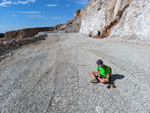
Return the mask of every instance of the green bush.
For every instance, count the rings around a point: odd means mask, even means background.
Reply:
[[[0,38],[4,38],[4,33],[0,33]]]

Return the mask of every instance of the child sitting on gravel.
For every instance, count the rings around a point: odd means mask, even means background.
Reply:
[[[111,80],[111,76],[110,76],[112,72],[111,68],[103,64],[103,61],[99,59],[98,61],[97,59],[97,66],[98,64],[97,68],[97,72],[92,72],[90,73],[93,79],[94,80],[89,81],[92,83],[96,83],[100,82],[104,84],[110,82]],[[109,85],[108,89],[110,87]]]

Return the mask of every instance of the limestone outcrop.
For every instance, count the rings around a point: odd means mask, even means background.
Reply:
[[[150,36],[149,38],[150,32],[150,23],[149,18],[150,20],[150,15],[149,10],[150,12],[150,6],[149,8],[150,3],[149,0],[91,0],[88,4],[84,10],[82,14],[82,19],[80,33],[83,33],[88,35],[91,31],[93,35],[96,35],[97,33],[97,29],[101,29],[99,28],[103,25],[104,27],[102,31],[101,38],[106,37],[110,37],[127,39],[144,41],[146,42],[150,42]]]
[[[81,24],[80,33],[89,34],[91,31],[92,33],[92,35],[96,35],[97,31],[97,29],[100,29],[100,26],[103,24],[105,24],[105,0],[91,0],[88,4],[83,11],[82,16],[82,20]]]
[[[150,13],[150,9],[149,4],[150,6],[150,1],[148,0],[131,0],[133,1],[129,1],[129,5],[126,9],[122,15],[122,17],[116,26],[111,29],[111,32],[110,37],[115,37],[129,39],[136,40],[140,40],[146,42],[150,42]]]

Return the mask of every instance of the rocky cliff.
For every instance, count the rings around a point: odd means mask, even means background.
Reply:
[[[80,10],[76,10],[76,12],[75,12],[73,17],[72,20],[68,20],[65,24],[61,24],[54,27],[54,31],[52,32],[62,32],[69,33],[73,32],[78,33],[80,29],[82,18],[81,19],[82,15],[83,9],[78,9]]]
[[[111,37],[128,39],[135,40],[139,40],[147,42],[150,42],[150,36],[149,38],[150,32],[150,20],[149,22],[150,16],[150,6],[149,8],[150,3],[149,0],[91,0],[83,11],[82,18],[80,33],[88,34],[91,32],[94,34],[92,35],[96,35],[97,31],[102,25],[104,26],[101,37]]]
[[[26,29],[15,31],[6,32],[5,34],[5,38],[24,38],[31,37],[42,31],[59,32],[66,32],[64,33],[73,32],[78,32],[83,33],[87,35],[92,34],[92,36],[96,36],[97,34],[97,30],[100,30],[101,27],[102,29],[100,38],[105,38],[103,37],[126,39],[134,40],[138,40],[146,42],[150,42],[150,37],[149,39],[150,31],[150,12],[150,6],[149,8],[150,3],[149,0],[91,0],[84,9],[80,9],[76,11],[74,15],[72,20],[67,21],[67,23],[58,25],[54,27],[46,28],[36,28]]]
[[[20,39],[29,38],[34,36],[38,34],[38,32],[51,31],[55,30],[54,29],[53,27],[42,27],[40,28],[31,28],[23,29],[15,31],[10,31],[5,33],[5,38],[8,39]]]
[[[74,15],[72,20],[68,20],[65,24],[60,24],[53,27],[46,27],[32,28],[28,28],[15,31],[9,31],[5,33],[5,39],[2,40],[9,39],[22,39],[32,37],[36,35],[40,32],[48,31],[51,32],[55,33],[60,32],[70,33],[71,32],[79,32],[81,24],[81,21],[82,9],[80,9],[76,11]]]

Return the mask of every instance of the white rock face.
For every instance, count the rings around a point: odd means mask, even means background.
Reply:
[[[81,25],[80,32],[81,33],[89,34],[89,32],[93,32],[93,34],[96,34],[97,33],[97,29],[100,29],[101,25],[105,25],[105,7],[104,0],[99,0],[93,1],[95,0],[91,0],[84,10],[82,16],[82,21]]]
[[[146,42],[150,42],[150,0],[92,0],[88,3],[87,7],[84,10],[82,16],[82,21],[80,31],[80,33],[89,34],[89,32],[93,32],[93,33],[95,36],[97,32],[97,28],[99,29],[101,25],[105,25],[104,30],[109,31],[109,35],[105,35],[110,37],[108,38],[120,38],[134,40],[138,40]]]
[[[147,2],[150,0],[133,0],[130,4],[130,5],[124,13],[122,18],[118,24],[114,27],[112,29],[110,36],[111,37],[125,38],[130,39],[140,40],[148,42],[150,42],[150,9],[149,5],[150,7],[150,2]]]

